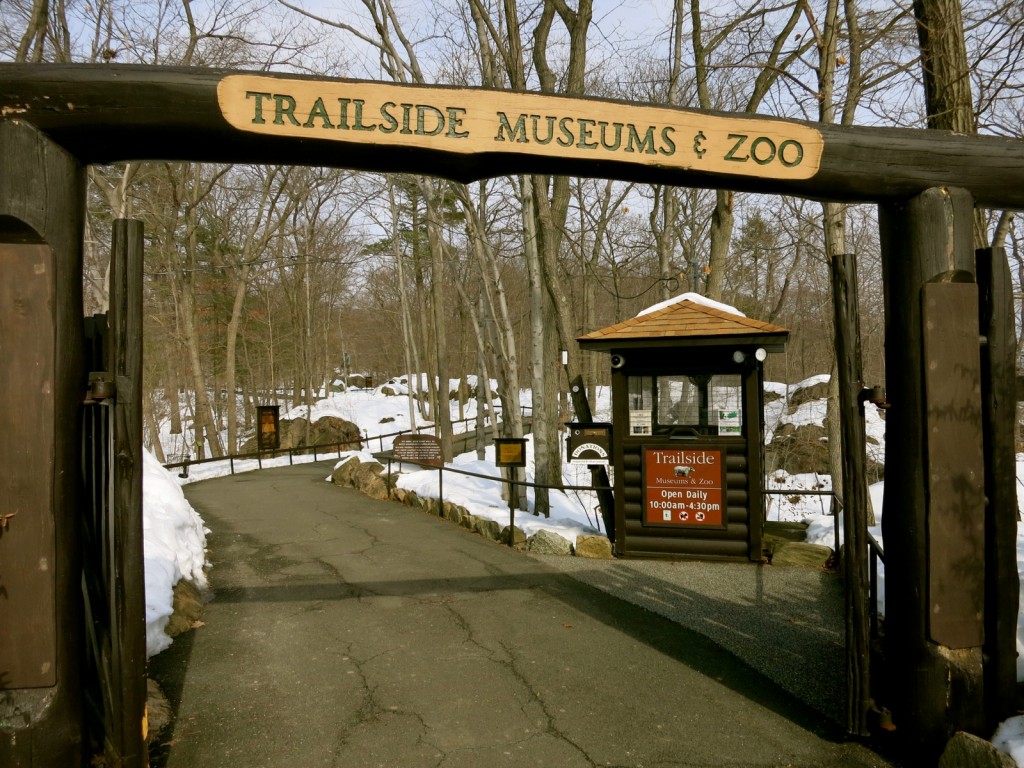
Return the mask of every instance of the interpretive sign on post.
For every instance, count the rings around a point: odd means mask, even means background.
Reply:
[[[428,434],[405,434],[395,437],[392,450],[394,458],[399,461],[405,461],[437,467],[443,466],[444,458],[442,442],[438,437]]]
[[[785,180],[810,179],[819,170],[824,141],[816,128],[787,121],[728,117],[653,106],[628,106],[612,102],[505,91],[477,91],[440,87],[414,87],[380,83],[305,80],[242,74],[224,77],[217,86],[217,98],[224,120],[239,130],[280,137],[311,138],[380,145],[385,144],[468,154],[492,152],[609,161]]]
[[[495,465],[499,467],[526,467],[526,438],[497,438],[494,440],[495,452]]]
[[[262,451],[269,450],[277,450],[280,446],[279,414],[280,406],[256,406],[258,429],[257,436],[258,450]]]
[[[690,526],[724,528],[726,523],[723,494],[723,458],[721,450],[662,448],[645,448],[643,455],[644,497],[644,523],[649,525]]]

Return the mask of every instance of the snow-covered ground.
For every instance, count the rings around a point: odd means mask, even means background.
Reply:
[[[171,590],[178,579],[185,577],[204,587],[205,528],[183,496],[179,484],[229,474],[227,461],[192,466],[186,480],[164,470],[147,454],[144,481],[147,606],[147,650],[151,656],[171,644],[163,629],[171,612]],[[411,429],[409,408],[402,384],[385,384],[395,395],[385,396],[380,388],[334,394],[310,408],[300,407],[281,415],[286,419],[336,416],[357,424],[365,437]],[[827,475],[797,474],[775,471],[767,477],[768,487],[793,492],[773,497],[768,509],[768,519],[808,522],[808,541],[834,547],[837,521],[829,514],[827,496],[800,496],[798,490],[828,490],[832,483]],[[544,528],[573,542],[578,534],[600,532],[601,524],[593,495],[551,492],[551,517],[537,517],[529,511],[516,510],[515,522],[528,536]],[[501,498],[499,482],[446,472],[443,481],[445,499],[465,507],[474,515],[490,518],[504,525],[509,522],[508,503]],[[828,377],[817,377],[795,385],[766,384],[766,390],[782,396],[767,406],[768,438],[784,422],[821,424],[824,418],[824,400],[809,400],[787,415],[786,396]],[[1024,718],[1014,718],[1003,724],[992,740],[1024,767]],[[438,471],[409,468],[398,481],[399,486],[415,491],[419,496],[438,496]],[[497,478],[499,474],[495,466],[492,446],[481,461],[474,453],[456,456],[451,467]],[[867,408],[867,432],[877,443],[868,447],[874,459],[881,462],[884,455],[884,422],[873,408]],[[877,525],[869,530],[881,544],[882,482],[870,487]],[[565,464],[564,479],[568,485],[589,485],[589,472]],[[596,420],[607,420],[610,406],[608,389],[601,389],[593,406]],[[1018,618],[1018,679],[1024,681],[1024,617]],[[460,412],[458,403],[452,402],[452,419],[473,417],[477,403],[471,399]],[[1024,527],[1018,534],[1018,567],[1024,584]],[[368,452],[390,449],[392,438],[370,440]],[[235,472],[257,469],[257,461],[235,461]],[[528,439],[526,479],[532,481],[532,443]],[[1018,456],[1018,488],[1024,487],[1024,454]],[[288,456],[262,462],[263,467],[288,465]],[[880,568],[880,609],[884,598],[884,569]],[[312,462],[313,456],[294,456],[293,462]],[[527,496],[532,510],[534,494],[531,488]],[[530,405],[529,392],[523,394],[523,404]]]

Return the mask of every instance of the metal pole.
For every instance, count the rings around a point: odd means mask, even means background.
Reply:
[[[517,471],[515,466],[508,467],[510,479],[509,482],[509,510],[510,514],[509,533],[508,545],[512,547],[514,543],[514,529],[516,492],[515,488],[516,484]]]

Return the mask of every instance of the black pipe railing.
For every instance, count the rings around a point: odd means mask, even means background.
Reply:
[[[315,462],[319,453],[337,453],[339,457],[344,450],[366,447],[373,441],[378,441],[383,452],[383,440],[406,434],[421,433],[427,430],[433,430],[436,435],[436,424],[430,423],[408,430],[403,430],[371,436],[364,431],[358,442],[354,440],[298,446],[289,448],[230,454],[226,456],[193,459],[187,454],[177,453],[168,455],[176,460],[162,464],[168,470],[180,469],[179,477],[188,478],[190,467],[209,463],[229,461],[231,475],[235,473],[234,460],[256,460],[261,470],[264,458],[268,460],[287,454],[291,466],[295,455],[306,455],[313,452]],[[451,422],[453,427],[476,422],[476,416]],[[496,408],[484,416],[489,422],[492,417],[500,417],[501,411]],[[521,406],[521,413],[524,418],[530,418],[531,406]],[[466,434],[470,430],[454,433],[458,435]]]

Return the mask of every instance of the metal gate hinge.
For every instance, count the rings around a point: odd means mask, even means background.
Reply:
[[[86,395],[86,403],[94,402],[101,402],[115,395],[116,389],[113,379],[110,373],[103,371],[89,373],[89,383]]]

